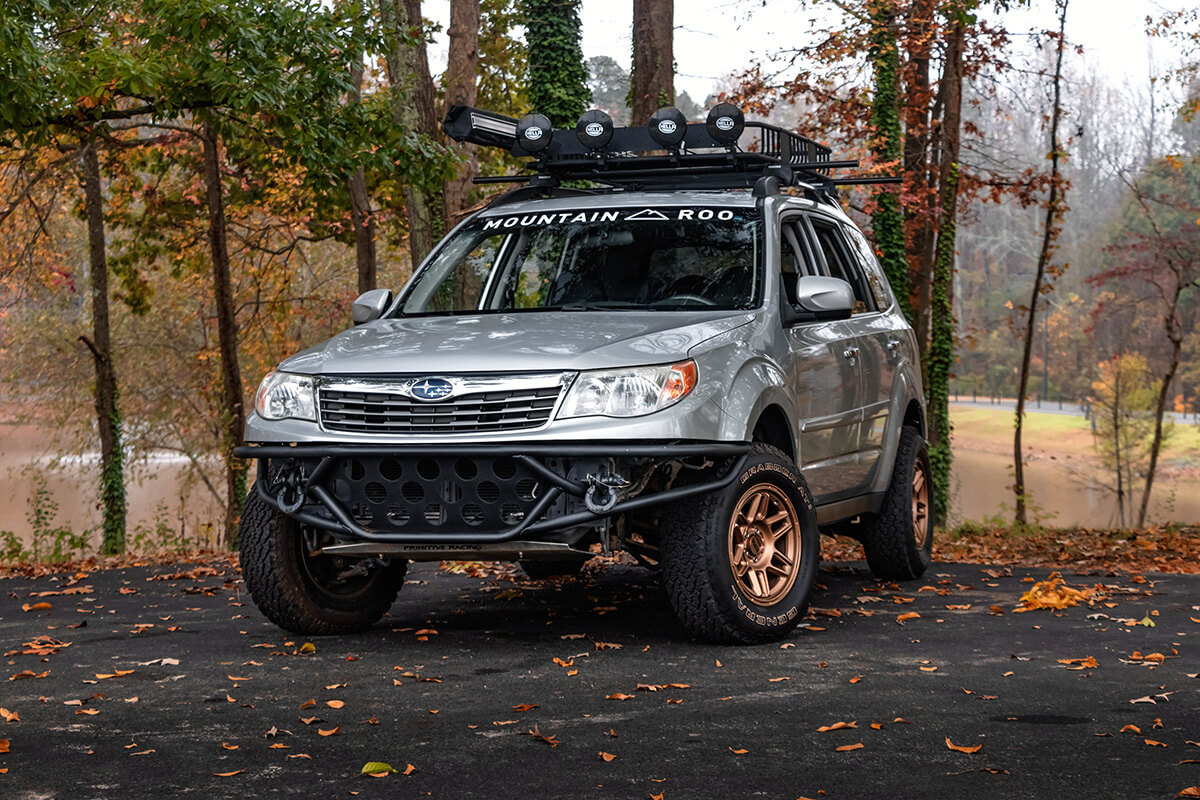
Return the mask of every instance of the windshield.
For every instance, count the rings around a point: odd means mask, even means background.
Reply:
[[[701,309],[724,310],[751,308],[758,304],[761,268],[759,218],[756,209],[720,207],[579,210],[518,214],[477,219],[460,229],[426,268],[416,275],[399,311],[404,315],[558,310],[662,310]]]

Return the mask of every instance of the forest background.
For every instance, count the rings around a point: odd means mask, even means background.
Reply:
[[[258,379],[285,356],[345,328],[352,297],[375,286],[399,288],[441,235],[490,196],[473,178],[516,172],[516,160],[447,141],[439,123],[449,105],[471,104],[516,117],[535,110],[570,128],[585,108],[601,107],[620,124],[642,124],[658,106],[673,104],[698,121],[718,99],[737,102],[751,114],[828,142],[871,173],[903,176],[900,188],[847,190],[842,202],[869,234],[918,334],[931,411],[931,439],[944,517],[953,475],[950,397],[1008,401],[1011,506],[1005,510],[1017,533],[1044,520],[1024,475],[1026,402],[1081,408],[1099,476],[1090,478],[1118,501],[1117,528],[1149,526],[1156,475],[1200,464],[1193,426],[1200,399],[1200,118],[1200,19],[1197,11],[1150,8],[1142,29],[1128,31],[1129,48],[1153,48],[1144,79],[1122,81],[1097,68],[1071,36],[1073,15],[1096,14],[1092,3],[955,0],[772,0],[794,9],[795,39],[729,70],[704,98],[676,91],[673,36],[690,22],[669,0],[632,0],[629,59],[583,55],[580,0],[449,0],[432,11],[417,0],[261,3],[242,0],[115,0],[105,3],[0,0],[0,423],[35,432],[48,458],[25,470],[27,530],[0,532],[0,561],[197,544],[233,546],[246,485],[245,466],[230,456]],[[129,525],[129,489],[159,471],[165,457],[185,465],[180,507],[198,492],[221,511],[205,522],[162,508],[152,524]],[[71,464],[95,522],[77,529],[55,521],[60,497],[47,488],[45,470]],[[1049,30],[1007,27],[1031,7],[1054,25]],[[751,26],[758,2],[744,1],[723,12]]]

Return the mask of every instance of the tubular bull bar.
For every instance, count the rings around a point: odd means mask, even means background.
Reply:
[[[667,442],[632,444],[557,443],[460,445],[258,444],[234,448],[235,457],[258,460],[257,492],[262,499],[303,524],[326,530],[342,540],[400,544],[426,543],[465,544],[498,543],[601,522],[608,517],[723,489],[735,480],[750,452],[749,442]],[[712,479],[654,491],[621,492],[629,483],[616,471],[610,472],[602,465],[635,464],[652,467],[702,458],[724,465]],[[580,465],[601,466],[581,474]]]

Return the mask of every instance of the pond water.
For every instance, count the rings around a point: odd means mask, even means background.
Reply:
[[[0,531],[12,531],[27,543],[32,531],[28,518],[37,474],[43,477],[49,500],[58,505],[53,525],[70,527],[75,533],[99,528],[100,514],[97,498],[95,456],[71,459],[51,469],[52,452],[47,451],[49,438],[44,432],[28,426],[0,425]],[[160,520],[176,534],[212,541],[212,531],[221,518],[221,506],[204,485],[191,476],[187,461],[181,456],[160,453],[135,469],[135,480],[128,490],[130,536],[140,526],[151,529]],[[1062,526],[1113,527],[1118,523],[1116,498],[1083,469],[1059,462],[1042,460],[1027,464],[1027,484],[1032,487],[1034,504],[1044,523]],[[951,496],[951,521],[983,520],[996,515],[1011,518],[1011,457],[956,448]],[[1163,478],[1156,482],[1151,521],[1200,522],[1200,480]]]

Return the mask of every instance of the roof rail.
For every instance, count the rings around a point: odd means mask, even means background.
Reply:
[[[465,106],[453,106],[442,126],[451,139],[504,149],[516,156],[529,158],[530,174],[475,179],[478,183],[527,182],[534,186],[553,186],[563,181],[583,180],[613,187],[644,189],[754,189],[757,196],[778,193],[782,186],[799,186],[814,189],[816,195],[836,196],[837,184],[897,182],[899,178],[833,178],[832,171],[858,167],[858,160],[833,160],[831,148],[812,139],[763,122],[745,121],[740,110],[729,104],[720,104],[711,111],[707,123],[689,123],[677,109],[660,109],[647,127],[614,127],[609,116],[599,111],[586,112],[575,129],[552,129],[548,119],[534,113],[520,120]],[[759,134],[742,147],[744,130]]]

